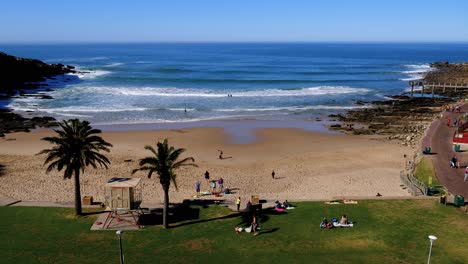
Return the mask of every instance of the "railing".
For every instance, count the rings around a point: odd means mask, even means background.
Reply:
[[[415,196],[419,194],[427,195],[428,193],[428,187],[422,182],[413,176],[409,174],[405,174],[404,171],[400,171],[400,179],[403,184],[407,187],[412,195]]]
[[[458,88],[459,89],[468,89],[468,84],[447,83],[428,83],[420,81],[411,81],[410,80],[409,85],[411,88],[411,96],[413,96],[414,91],[414,87],[417,86],[421,87],[421,91],[420,89],[421,95],[428,92],[433,94],[432,95],[433,97],[436,90],[437,89],[442,89],[442,92],[445,93],[447,88],[448,89],[453,89],[456,94]]]

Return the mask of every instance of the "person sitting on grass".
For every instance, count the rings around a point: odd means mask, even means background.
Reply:
[[[347,225],[348,224],[346,215],[344,214],[341,219],[340,222],[340,224],[345,225]]]
[[[279,201],[275,201],[275,208],[278,209],[283,209],[283,208],[280,202]]]
[[[283,207],[283,208],[287,209],[288,208],[292,208],[294,207],[290,204],[289,204],[287,200],[285,200],[282,205]]]

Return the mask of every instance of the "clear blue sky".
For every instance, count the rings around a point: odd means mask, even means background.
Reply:
[[[432,41],[459,41],[468,42],[468,0],[301,0],[169,0],[165,1],[135,0],[13,0],[0,2],[0,42],[116,42],[202,41],[350,41],[376,41],[380,42],[393,41],[417,42]]]

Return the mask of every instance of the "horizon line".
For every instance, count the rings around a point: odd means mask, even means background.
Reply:
[[[337,40],[329,41],[325,40],[321,41],[227,41],[207,40],[193,41],[189,40],[165,41],[78,41],[68,40],[66,41],[22,41],[0,42],[0,45],[38,45],[45,44],[49,45],[60,44],[468,44],[468,40],[448,40],[442,41],[438,40],[410,41],[383,41],[371,40],[355,41]]]

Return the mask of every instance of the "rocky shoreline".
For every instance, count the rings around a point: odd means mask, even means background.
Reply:
[[[413,98],[406,96],[391,96],[392,100],[380,101],[372,101],[372,107],[349,111],[345,114],[329,115],[332,119],[341,122],[329,126],[330,129],[356,135],[383,135],[390,140],[397,140],[402,141],[402,145],[408,145],[415,146],[416,142],[424,133],[428,124],[430,124],[440,113],[444,109],[445,105],[455,102],[453,98],[438,98],[434,99],[428,98]]]
[[[348,134],[361,135],[383,135],[389,140],[398,140],[402,145],[415,147],[425,132],[428,126],[441,112],[445,110],[446,105],[452,104],[464,96],[466,92],[460,89],[457,93],[447,90],[445,93],[439,92],[437,97],[421,97],[419,94],[412,97],[404,95],[389,96],[390,100],[368,102],[357,102],[357,104],[369,104],[370,108],[364,108],[356,110],[351,110],[344,114],[334,115],[329,116],[332,120],[340,122],[329,126],[330,130],[340,131]],[[434,69],[427,73],[422,81],[428,83],[451,83],[468,84],[468,63],[463,63],[451,64],[447,62],[437,62],[430,65]]]
[[[0,99],[7,100],[16,96],[30,96],[39,97],[45,99],[50,99],[50,96],[42,94],[30,94],[25,90],[33,90],[47,85],[39,83],[45,81],[49,78],[53,78],[54,76],[72,73],[76,73],[74,66],[59,64],[48,64],[36,59],[23,58],[12,56],[0,51]],[[54,118],[45,116],[41,117],[27,118],[0,107],[0,137],[3,137],[5,133],[8,133],[21,131],[26,132],[37,127],[49,127],[57,125]]]

